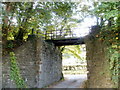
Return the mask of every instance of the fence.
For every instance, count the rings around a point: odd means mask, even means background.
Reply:
[[[62,30],[56,30],[46,31],[45,36],[46,41],[48,39],[52,40],[50,39],[54,40],[52,39],[56,39],[60,40],[58,39],[71,38],[76,37],[76,34],[73,34],[72,30],[70,29],[66,29]]]
[[[39,36],[42,36],[44,38],[42,39],[49,40],[55,40],[68,39],[72,39],[80,37],[82,37],[82,33],[80,34],[78,35],[80,36],[77,35],[79,32],[77,34],[74,32],[72,31],[74,30],[68,29],[65,29],[61,30],[50,30],[42,31],[38,31],[34,30],[33,32],[32,30],[32,35],[33,33],[34,31],[37,33],[34,33],[35,34]],[[85,33],[86,35],[89,33]]]
[[[64,74],[86,74],[87,72],[87,65],[66,65],[62,67],[63,73]]]

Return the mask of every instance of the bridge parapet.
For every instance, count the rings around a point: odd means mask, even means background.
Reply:
[[[56,30],[46,31],[45,36],[45,40],[58,40],[68,38],[76,38],[77,37],[76,34],[75,35],[71,29],[64,29],[62,30]]]
[[[56,46],[61,46],[70,45],[74,45],[85,44],[85,40],[84,42],[86,36],[85,35],[89,34],[87,33],[88,34],[85,33],[84,37],[81,33],[78,37],[78,34],[74,34],[76,33],[71,29],[64,29],[60,30],[48,30],[41,32],[43,33],[39,32],[39,34],[36,34],[42,36],[45,41],[46,39],[46,41],[54,43]],[[94,37],[95,37],[95,35],[99,33],[100,29],[100,26],[96,25],[91,27],[91,33],[90,31],[89,36]]]

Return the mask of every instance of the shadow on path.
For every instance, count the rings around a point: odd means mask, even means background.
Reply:
[[[81,74],[83,75],[64,75],[64,78],[65,80],[53,85],[52,85],[47,88],[81,88],[82,83],[86,80],[87,80],[87,75],[85,74]]]

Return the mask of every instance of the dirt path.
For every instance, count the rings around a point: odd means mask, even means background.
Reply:
[[[81,84],[82,86],[83,81],[87,80],[87,75],[64,75],[65,80],[56,84],[49,87],[47,88],[80,88]]]

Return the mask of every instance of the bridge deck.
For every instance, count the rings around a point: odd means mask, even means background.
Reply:
[[[84,39],[84,37],[79,37],[81,38],[69,38],[57,40],[45,40],[48,42],[52,42],[57,46],[61,46],[70,45],[74,45],[85,44]]]
[[[74,34],[72,29],[63,29],[61,30],[47,30],[44,32],[37,32],[37,34],[41,35],[44,39],[45,41],[54,43],[56,46],[61,46],[70,45],[74,45],[85,44],[84,39],[86,36],[82,37],[77,37],[77,36],[75,33]],[[92,34],[90,35],[95,36],[98,32],[99,34],[100,28],[100,26],[98,25],[93,26],[91,28],[91,32],[88,34]],[[80,34],[79,36],[81,36]],[[29,36],[30,38],[30,35]]]

